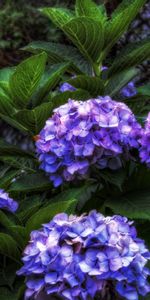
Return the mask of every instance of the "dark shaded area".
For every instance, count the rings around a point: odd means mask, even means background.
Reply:
[[[1,30],[0,37],[0,67],[12,66],[18,63],[28,55],[19,49],[32,41],[40,40],[49,41],[58,41],[62,42],[65,38],[60,31],[56,29],[54,25],[45,17],[38,11],[38,8],[46,6],[55,6],[73,8],[75,0],[25,0],[0,0],[1,7],[0,14],[0,26]],[[109,15],[122,0],[117,0],[105,1],[97,0],[96,3],[98,4],[105,3]]]

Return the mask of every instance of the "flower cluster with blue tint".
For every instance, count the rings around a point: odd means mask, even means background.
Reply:
[[[89,173],[93,165],[99,169],[108,168],[113,169],[117,169],[121,167],[123,158],[128,159],[130,158],[130,150],[139,147],[138,139],[141,137],[141,127],[137,122],[131,110],[123,103],[113,101],[110,97],[106,96],[107,97],[100,97],[97,99],[92,99],[85,101],[79,101],[69,100],[67,104],[61,106],[54,110],[53,116],[49,119],[47,121],[45,126],[39,135],[36,144],[37,153],[41,163],[40,167],[50,175],[50,180],[53,181],[55,188],[66,181],[71,181],[75,179],[83,179],[89,176]]]
[[[4,190],[0,189],[0,209],[4,209],[9,211],[14,212],[18,209],[18,203],[11,198],[9,197],[8,192],[7,194]]]
[[[128,83],[125,87],[121,89],[120,94],[124,97],[132,97],[136,95],[137,93],[137,91],[135,85],[133,81],[132,81]]]
[[[140,141],[141,147],[139,151],[141,160],[142,162],[147,164],[148,167],[150,167],[150,113],[149,113],[146,121],[145,128],[143,132],[142,137]]]
[[[79,299],[83,300],[92,299],[96,296],[106,295],[107,300],[108,292],[111,300],[111,293],[115,293],[120,295],[129,300],[137,300],[139,295],[145,296],[150,290],[150,286],[147,281],[147,277],[150,271],[145,267],[150,255],[143,241],[137,237],[136,229],[128,219],[120,216],[106,217],[95,211],[91,211],[89,215],[75,216],[69,216],[64,213],[55,216],[50,223],[44,224],[42,229],[31,233],[31,239],[29,244],[24,251],[23,263],[23,267],[18,271],[18,275],[22,275],[26,276],[26,284],[27,288],[25,296],[25,299],[36,299],[40,293],[45,293],[48,295],[58,295],[70,300],[75,300]]]

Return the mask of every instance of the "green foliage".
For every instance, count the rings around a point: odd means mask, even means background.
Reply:
[[[79,16],[84,16],[89,17],[99,22],[103,25],[107,19],[106,13],[105,12],[104,7],[103,5],[99,6],[96,5],[93,1],[89,0],[77,0],[76,3],[76,8],[75,6],[76,11],[76,15]]]
[[[68,80],[67,82],[76,88],[77,88],[88,91],[91,96],[95,96],[103,94],[104,88],[104,84],[102,80],[98,77],[92,77],[81,75],[80,75]]]
[[[35,139],[47,120],[52,114],[55,108],[67,102],[69,98],[77,100],[86,100],[93,97],[109,95],[121,100],[119,94],[121,89],[133,78],[138,75],[137,66],[150,56],[150,45],[148,39],[131,46],[126,46],[117,57],[112,58],[111,51],[113,46],[127,29],[130,23],[146,0],[124,0],[111,16],[107,16],[105,6],[99,5],[90,0],[76,0],[75,12],[66,8],[47,7],[40,10],[63,32],[70,41],[66,44],[51,42],[34,42],[23,48],[33,54],[14,68],[6,68],[0,72],[0,116],[2,120],[26,134]],[[16,214],[0,211],[0,253],[5,263],[0,266],[5,274],[0,281],[0,291],[2,300],[11,299],[22,300],[24,289],[23,283],[14,276],[8,278],[8,283],[5,278],[9,272],[15,274],[20,262],[20,257],[24,247],[28,243],[30,232],[41,227],[43,223],[49,222],[55,214],[62,212],[81,214],[92,209],[96,209],[105,214],[121,214],[130,218],[135,219],[141,235],[149,245],[150,241],[149,237],[150,205],[150,190],[149,186],[150,178],[150,171],[143,167],[138,162],[134,163],[129,162],[118,171],[98,170],[93,169],[92,177],[85,182],[80,182],[78,186],[76,182],[64,184],[61,188],[55,189],[46,175],[39,168],[39,163],[36,157],[36,153],[22,150],[18,147],[0,140],[0,188],[6,189],[19,204],[19,209]],[[138,93],[134,98],[124,100],[138,115],[139,120],[143,120],[149,108],[148,100],[150,96],[149,85],[138,88]],[[59,84],[67,82],[74,86],[76,91],[59,92]],[[102,71],[102,66],[108,65],[108,70]]]
[[[74,212],[77,201],[74,199],[69,198],[68,201],[60,201],[57,203],[53,203],[43,208],[42,208],[31,217],[29,219],[27,222],[26,227],[27,225],[27,230],[29,233],[33,230],[38,229],[40,228],[42,224],[49,222],[56,214],[63,212],[72,213]]]
[[[44,72],[47,57],[45,53],[41,53],[28,59],[23,62],[18,66],[13,74],[10,78],[9,82],[10,86],[10,91],[12,95],[14,102],[15,105],[20,108],[23,108],[27,106],[30,99],[37,87]]]
[[[60,63],[67,61],[71,62],[71,66],[70,64],[69,69],[70,72],[81,73],[86,73],[91,74],[91,69],[88,63],[76,48],[72,46],[58,43],[46,42],[33,42],[23,48],[25,50],[36,54],[40,52],[45,51],[48,55],[48,62],[53,65],[53,64]]]
[[[95,62],[99,58],[101,49],[102,49],[103,45],[103,40],[104,40],[102,27],[100,23],[94,20],[89,17],[75,17],[71,14],[67,12],[67,13],[60,9],[49,8],[45,8],[41,10],[45,14],[64,32],[73,43],[87,59],[91,62]]]
[[[1,254],[8,257],[12,259],[18,263],[20,263],[19,259],[20,257],[20,253],[18,249],[16,241],[9,235],[4,233],[0,233],[0,254]]]
[[[136,76],[139,72],[137,69],[132,68],[122,71],[119,72],[121,73],[113,74],[112,76],[107,82],[105,88],[105,94],[108,95],[113,96],[118,93],[121,89],[122,88]]]

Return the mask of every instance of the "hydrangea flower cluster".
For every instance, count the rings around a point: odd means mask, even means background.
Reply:
[[[4,190],[0,189],[0,209],[5,209],[9,211],[14,212],[18,209],[18,203],[11,198],[9,197],[8,192],[7,194]]]
[[[147,164],[148,167],[150,167],[150,114],[149,112],[146,122],[145,129],[144,129],[142,137],[140,141],[141,145],[141,147],[139,151],[141,160],[142,162]]]
[[[87,177],[93,165],[98,168],[101,169],[105,168],[116,169],[120,168],[122,164],[122,157],[129,158],[131,149],[139,147],[138,139],[141,134],[141,127],[137,122],[132,112],[124,103],[120,103],[112,100],[109,96],[104,97],[100,97],[97,99],[92,99],[85,101],[79,101],[69,100],[67,104],[63,105],[56,109],[54,111],[52,118],[48,119],[45,126],[39,135],[36,143],[37,153],[41,164],[41,168],[50,174],[50,180],[53,181],[55,187],[63,183],[63,181],[71,181],[75,179],[82,179]]]
[[[150,286],[147,281],[147,277],[150,272],[145,266],[147,262],[150,258],[150,254],[144,244],[143,240],[137,238],[136,230],[131,221],[130,222],[124,217],[119,216],[105,217],[95,211],[91,211],[89,215],[75,216],[69,216],[64,213],[56,215],[49,224],[44,224],[42,229],[31,233],[31,237],[30,244],[25,248],[23,260],[24,264],[22,268],[18,271],[18,275],[25,275],[27,288],[25,296],[25,299],[40,299],[40,293],[50,295],[58,295],[63,297],[63,299],[74,300],[81,299],[82,300],[93,299],[96,295],[101,299],[107,299],[111,299],[110,295],[117,295],[122,296],[126,299],[131,300],[137,300],[139,295],[145,296],[150,290]]]

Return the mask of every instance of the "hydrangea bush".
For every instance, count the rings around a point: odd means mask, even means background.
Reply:
[[[75,11],[63,8],[49,7],[40,9],[66,36],[69,41],[65,45],[58,43],[33,42],[23,49],[33,54],[17,66],[0,70],[0,118],[11,127],[16,128],[16,132],[21,132],[32,147],[21,147],[9,142],[3,131],[4,139],[0,139],[0,255],[1,259],[0,270],[0,293],[2,300],[49,300],[53,299],[72,300],[139,300],[149,300],[149,270],[148,266],[150,241],[150,169],[150,148],[149,144],[150,128],[149,102],[150,96],[149,84],[134,87],[135,77],[140,74],[137,66],[150,57],[150,42],[146,38],[136,44],[128,45],[115,56],[114,47],[147,0],[123,0],[109,16],[105,4],[97,5],[91,0],[76,0]]]

